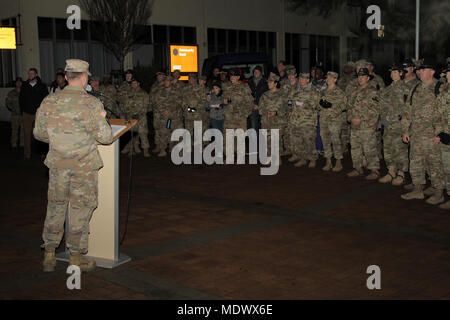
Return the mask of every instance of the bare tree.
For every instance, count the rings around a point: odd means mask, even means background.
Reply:
[[[147,25],[152,13],[152,8],[154,0],[80,0],[81,7],[91,18],[93,31],[103,44],[117,59],[120,63],[121,68],[123,69],[125,56],[138,47],[140,41],[144,35],[145,30],[142,26]]]

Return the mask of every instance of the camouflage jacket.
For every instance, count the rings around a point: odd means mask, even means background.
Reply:
[[[392,82],[389,86],[385,88],[380,91],[380,104],[381,120],[384,126],[392,128],[401,128],[401,121],[405,112],[406,106],[406,100],[408,96],[408,89],[406,85],[403,81],[400,80],[396,82]]]
[[[284,107],[285,99],[282,91],[283,90],[279,89],[275,91],[270,90],[265,92],[261,97],[259,107],[259,112],[261,115],[261,121],[264,128],[275,128],[280,126],[281,122],[281,118]],[[276,112],[276,116],[269,118],[268,116],[268,112]]]
[[[345,116],[345,111],[347,107],[347,100],[344,92],[337,86],[333,89],[328,88],[320,92],[319,96],[319,100],[323,99],[333,104],[331,108],[323,108],[319,103],[319,108],[320,118],[321,122],[325,122],[329,123],[336,122],[343,123]]]
[[[225,116],[228,121],[244,121],[252,111],[253,104],[254,100],[250,89],[248,85],[239,82],[238,84],[232,84],[227,87],[226,91],[223,92],[223,97],[232,100],[228,104],[225,110]]]
[[[309,90],[301,88],[293,95],[293,104],[292,109],[289,113],[288,118],[288,122],[290,126],[297,127],[303,125],[317,125],[318,106],[318,102],[319,92],[313,89]]]
[[[435,129],[435,134],[436,136],[441,133],[445,133],[450,134],[450,92],[446,91],[445,93],[440,94],[435,103],[435,112],[433,120],[433,125]]]
[[[11,116],[21,116],[21,111],[19,103],[19,99],[20,93],[15,88],[8,93],[6,97],[5,104],[6,108],[11,112]]]
[[[351,122],[352,119],[360,119],[361,121],[360,126],[354,126],[352,123],[352,130],[370,130],[368,129],[376,130],[378,126],[379,122],[380,113],[379,98],[379,94],[377,90],[372,86],[367,86],[365,89],[360,86],[357,91],[352,94],[351,101],[347,114],[347,120]]]
[[[164,85],[161,83],[155,82],[152,86],[150,90],[149,97],[149,112],[152,111],[154,111],[155,107],[155,105],[156,97],[159,95],[160,91],[164,89]]]
[[[126,113],[128,117],[135,118],[133,119],[138,119],[142,117],[145,117],[149,107],[149,96],[143,89],[139,88],[136,89],[132,88],[127,93],[126,100],[122,107],[122,111]]]
[[[120,116],[120,110],[118,110],[117,103],[117,91],[113,85],[109,85],[106,87],[103,85],[101,85],[98,90],[103,96],[99,97],[104,106],[106,111],[107,111],[109,117],[113,116],[113,112],[116,116]]]
[[[125,80],[118,88],[116,98],[117,96],[117,100],[122,107],[125,103],[128,92],[132,89],[131,84],[128,84]]]
[[[67,86],[64,90],[56,93],[45,98],[37,112],[36,117],[36,122],[34,130],[34,135],[38,140],[49,143],[49,152],[45,161],[46,166],[50,168],[90,168],[96,171],[103,166],[102,160],[97,149],[97,142],[101,144],[110,144],[113,140],[112,130],[105,118],[101,114],[104,110],[102,105],[98,99],[88,94],[83,88]]]
[[[434,114],[436,110],[435,100],[436,102],[435,88],[438,81],[434,78],[431,83],[427,84],[421,82],[415,91],[413,96],[412,94],[414,90],[410,92],[406,102],[406,107],[405,114],[401,122],[402,126],[402,133],[404,134],[433,137],[434,135],[433,122]]]
[[[286,122],[288,121],[288,116],[292,109],[292,107],[289,102],[293,104],[292,102],[294,97],[295,93],[300,90],[300,86],[298,82],[296,82],[293,86],[288,80],[288,82],[281,90],[284,97],[284,102],[282,110],[281,110],[283,118],[282,120]]]
[[[409,95],[409,93],[416,85],[420,83],[420,82],[421,81],[416,78],[412,79],[414,80],[407,81],[403,80],[403,81],[405,84],[407,88],[408,93]]]
[[[343,74],[339,79],[337,83],[338,87],[343,91],[345,92],[346,89],[348,84],[353,80],[355,79],[354,75],[353,74],[349,75],[347,74]]]
[[[184,88],[184,92],[182,100],[182,107],[184,115],[185,121],[200,121],[205,119],[205,115],[206,111],[204,107],[206,100],[207,89],[197,84],[195,85],[188,85]],[[191,109],[195,109],[195,113],[193,110]]]
[[[373,81],[375,85],[377,90],[379,90],[385,88],[385,84],[383,78],[380,76],[374,73],[373,76],[375,77],[370,81]]]
[[[169,118],[178,121],[182,122],[182,107],[181,109],[182,101],[182,96],[180,90],[173,87],[165,88],[159,91],[157,96],[155,98],[155,103],[153,111],[156,117],[166,118],[163,113],[166,110],[169,114]]]

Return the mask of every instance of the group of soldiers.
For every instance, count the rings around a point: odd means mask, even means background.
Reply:
[[[228,102],[224,110],[225,118],[224,129],[247,129],[247,119],[253,110],[258,110],[261,120],[259,129],[280,129],[282,155],[291,155],[288,161],[295,163],[295,167],[315,168],[319,155],[316,149],[317,128],[319,124],[326,162],[324,171],[342,172],[344,154],[350,149],[354,169],[347,176],[352,178],[364,175],[364,168],[370,171],[366,179],[401,186],[405,184],[405,174],[409,171],[413,183],[405,186],[409,192],[401,197],[406,200],[430,197],[426,202],[436,205],[445,201],[444,190],[449,190],[449,148],[438,135],[449,133],[448,122],[448,80],[449,68],[443,69],[444,78],[439,81],[434,78],[434,67],[426,62],[409,59],[402,64],[394,64],[390,69],[392,82],[387,88],[381,77],[374,73],[374,63],[368,59],[347,63],[343,75],[330,71],[322,82],[311,81],[311,73],[298,73],[294,65],[287,65],[281,74],[273,70],[268,77],[268,91],[263,94],[257,105],[248,84],[242,82],[239,70],[235,69],[229,70],[229,79],[222,77],[220,86]],[[142,148],[146,157],[150,156],[148,136],[147,113],[152,111],[156,147],[152,151],[164,158],[174,145],[170,141],[171,132],[179,128],[187,128],[193,136],[194,121],[202,121],[204,130],[209,128],[209,116],[204,106],[214,82],[207,81],[206,77],[190,73],[188,83],[182,82],[178,71],[168,75],[163,70],[156,74],[157,80],[147,95],[131,70],[126,72],[126,80],[114,93],[114,87],[97,89],[118,102],[116,110],[111,105],[108,109],[138,120],[138,137],[126,146],[122,153],[140,153]],[[380,177],[380,161],[384,158],[389,172],[384,176]],[[432,187],[422,191],[427,175]],[[450,206],[448,202],[440,206],[446,210]],[[270,152],[270,133],[268,144]]]

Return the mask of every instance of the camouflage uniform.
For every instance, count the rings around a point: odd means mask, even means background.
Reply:
[[[89,223],[92,213],[97,206],[98,184],[98,170],[104,165],[97,149],[97,142],[103,144],[109,144],[113,142],[112,129],[101,114],[104,110],[99,100],[89,94],[81,87],[68,86],[63,90],[47,97],[43,102],[37,112],[34,133],[36,139],[50,144],[50,150],[45,161],[46,166],[50,169],[49,180],[47,215],[43,233],[44,244],[47,250],[53,250],[59,246],[64,232],[64,223],[68,205],[70,206],[69,213],[69,228],[66,235],[67,246],[71,253],[86,253],[88,249]]]
[[[378,92],[373,86],[367,86],[365,89],[359,86],[358,90],[351,95],[349,108],[347,114],[347,119],[350,123],[352,119],[360,119],[361,121],[360,125],[358,126],[351,125],[351,149],[353,165],[354,169],[361,169],[363,166],[363,158],[366,158],[368,165],[368,170],[377,171],[380,169],[376,132],[379,122],[379,117],[380,113],[379,109]]]
[[[354,75],[352,74],[342,74],[338,81],[337,86],[343,91],[345,91],[348,85],[351,81],[355,79]]]
[[[134,147],[139,147],[139,140],[140,140],[142,149],[149,149],[150,145],[148,139],[148,134],[147,113],[149,106],[149,95],[142,89],[139,87],[136,89],[132,88],[126,92],[127,94],[122,97],[126,99],[122,101],[122,110],[126,113],[129,118],[135,119],[139,120],[136,126],[137,133],[138,131],[139,138],[134,139]],[[131,147],[131,140],[125,148],[126,150]]]
[[[267,135],[267,143],[268,155],[271,155],[271,129],[276,129],[280,130],[283,126],[283,122],[280,115],[283,111],[285,98],[282,91],[279,88],[275,91],[269,90],[264,93],[261,97],[259,107],[259,112],[261,116],[261,129],[265,129],[268,130]],[[276,112],[276,115],[273,117],[268,117],[268,112]]]
[[[171,133],[175,130],[183,127],[182,110],[181,108],[182,100],[181,92],[177,89],[171,86],[171,87],[160,90],[154,100],[153,110],[154,114],[155,138],[155,142],[159,150],[162,152],[166,149],[170,142]],[[169,119],[171,119],[171,126],[169,130],[166,126]],[[166,110],[169,114],[168,118],[163,114]]]
[[[156,104],[157,98],[162,90],[164,89],[164,84],[162,83],[155,82],[152,86],[150,90],[149,97],[149,112],[153,112],[153,127],[155,131],[155,141],[156,149],[153,151],[156,152],[159,150],[157,141],[161,141],[160,140],[159,134],[165,126],[161,128],[158,128],[157,125],[162,123],[161,114],[155,111],[158,109]]]
[[[107,86],[101,85],[99,88],[99,92],[104,95],[104,97],[100,97],[101,101],[103,102],[105,109],[108,118],[115,118],[120,117],[120,111],[116,105],[117,101],[117,91],[113,85],[109,85]]]
[[[384,126],[383,144],[384,148],[384,158],[388,167],[393,167],[396,173],[398,169],[403,172],[408,172],[408,145],[402,142],[402,134],[401,121],[405,112],[406,105],[405,104],[408,92],[407,91],[407,87],[403,81],[398,80],[386,88],[380,91],[380,104],[381,120]]]
[[[284,102],[282,108],[281,115],[280,113],[282,126],[280,130],[280,136],[283,142],[282,149],[285,153],[292,153],[292,140],[290,136],[290,133],[288,129],[289,121],[288,117],[293,107],[293,102],[294,95],[301,87],[296,79],[294,86],[288,81],[282,89],[282,93],[284,97]]]
[[[292,109],[289,114],[289,130],[292,141],[292,151],[295,157],[302,160],[316,161],[318,157],[315,145],[318,108],[318,92],[314,90],[310,90],[300,87],[298,91],[293,96],[293,104]]]
[[[202,127],[204,132],[209,126],[206,121],[207,115],[206,111],[204,107],[206,101],[206,97],[207,89],[197,84],[193,85],[188,85],[184,88],[184,92],[183,96],[182,105],[185,123],[185,128],[190,131],[192,139],[194,132],[194,121],[202,121]],[[191,110],[195,108],[195,111]]]
[[[328,88],[321,92],[319,98],[332,103],[332,107],[327,109],[325,108],[320,108],[321,129],[321,133],[324,149],[324,154],[325,158],[330,159],[334,156],[336,160],[342,160],[343,158],[342,142],[340,137],[343,120],[345,116],[343,112],[346,108],[346,98],[344,92],[337,86],[333,89]]]
[[[19,100],[20,93],[15,88],[8,93],[5,101],[5,105],[7,109],[11,112],[11,144],[13,148],[17,146],[17,142],[19,138],[19,130],[20,132],[20,139],[19,141],[21,148],[24,144],[24,136],[22,114],[20,109]]]
[[[436,86],[437,80],[433,79],[432,83],[426,84],[421,82],[415,91],[414,96],[411,98],[412,92],[408,96],[406,104],[406,111],[401,122],[402,126],[403,135],[410,135],[410,172],[414,186],[426,185],[425,172],[429,173],[432,185],[436,190],[440,190],[444,189],[442,164],[440,147],[433,144],[433,139],[435,136],[435,132],[433,128],[433,120],[436,110],[436,98],[434,90]]]
[[[442,133],[450,134],[450,92],[447,91],[446,93],[440,95],[436,101],[435,106],[436,110],[434,115],[433,122],[435,137]],[[447,194],[450,195],[450,145],[446,145],[441,142],[440,145],[441,157],[443,168],[445,180],[445,185],[447,190]]]

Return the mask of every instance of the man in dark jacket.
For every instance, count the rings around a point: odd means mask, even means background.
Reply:
[[[251,90],[252,94],[254,98],[254,106],[253,111],[250,117],[251,123],[251,128],[258,130],[259,128],[260,117],[258,109],[259,109],[259,102],[261,97],[265,92],[269,90],[268,85],[266,79],[262,75],[262,69],[260,66],[256,66],[253,71],[253,77],[249,79],[248,84]]]
[[[35,68],[31,68],[28,73],[29,79],[23,85],[21,90],[19,99],[20,107],[23,117],[24,143],[24,153],[25,159],[31,159],[31,140],[33,128],[33,124],[35,119],[36,112],[44,98],[48,95],[48,90],[45,84],[43,84],[41,80],[38,76],[38,72]]]

